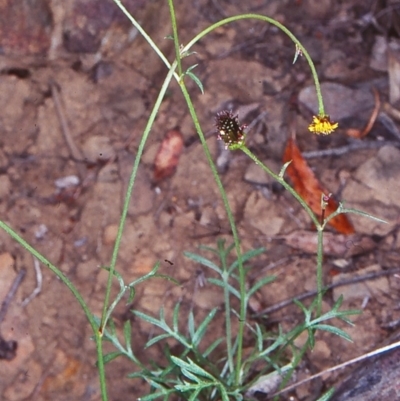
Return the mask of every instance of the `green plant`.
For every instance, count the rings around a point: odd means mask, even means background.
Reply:
[[[189,55],[193,45],[210,32],[223,25],[242,19],[256,19],[275,25],[293,40],[297,54],[303,54],[309,64],[315,83],[319,105],[319,112],[309,127],[311,132],[325,134],[332,133],[338,124],[331,122],[325,112],[318,79],[314,65],[306,50],[290,31],[278,22],[268,17],[254,14],[246,14],[228,18],[214,24],[196,36],[185,47],[180,45],[173,1],[168,1],[170,12],[176,60],[171,64],[131,14],[130,15],[119,0],[114,0],[168,68],[168,72],[154,105],[139,146],[129,182],[122,212],[117,236],[108,271],[108,278],[101,317],[93,316],[81,294],[65,275],[2,221],[0,227],[60,278],[78,300],[91,326],[96,344],[102,399],[107,400],[106,379],[104,365],[120,356],[126,357],[141,370],[129,376],[144,379],[151,385],[151,392],[141,400],[165,399],[174,394],[184,399],[193,400],[243,399],[253,384],[266,375],[277,372],[284,377],[283,384],[287,381],[309,347],[313,348],[316,330],[326,330],[349,340],[347,333],[326,322],[333,319],[340,319],[348,323],[347,316],[358,312],[352,310],[339,312],[340,299],[329,312],[322,314],[321,309],[323,292],[322,271],[323,249],[323,231],[328,221],[337,213],[360,212],[340,207],[336,213],[320,221],[305,202],[284,179],[287,163],[277,176],[245,146],[245,136],[235,117],[229,114],[222,115],[224,120],[219,133],[229,149],[242,151],[284,187],[300,203],[315,225],[318,233],[317,276],[318,295],[309,308],[297,302],[304,315],[304,322],[287,333],[268,333],[257,323],[249,321],[247,314],[250,297],[263,286],[272,282],[274,277],[265,277],[250,288],[246,288],[246,276],[251,267],[246,263],[265,250],[259,249],[243,253],[232,212],[224,189],[212,159],[198,118],[185,82],[186,77],[193,79],[203,92],[202,82],[193,72],[195,64],[184,71],[181,60]],[[146,348],[170,338],[182,345],[183,351],[174,356],[169,346],[165,347],[166,364],[156,363],[149,367],[136,357],[131,344],[131,322],[126,322],[123,329],[124,341],[120,342],[112,317],[112,313],[125,294],[129,292],[128,303],[133,299],[136,285],[153,277],[171,278],[157,274],[158,263],[150,273],[128,284],[116,270],[116,265],[129,205],[140,160],[154,121],[169,84],[174,77],[182,91],[225,207],[235,243],[227,247],[223,241],[218,241],[217,248],[204,248],[218,259],[220,263],[196,254],[185,253],[189,259],[208,268],[217,276],[207,281],[223,290],[224,296],[225,338],[216,340],[204,350],[201,344],[219,311],[214,308],[203,321],[197,323],[192,310],[187,317],[187,335],[183,333],[178,323],[187,316],[181,317],[180,304],[174,307],[172,324],[167,323],[163,309],[157,319],[138,311],[132,311],[136,316],[159,328],[161,333],[147,342]],[[294,347],[294,340],[305,330],[309,337],[301,350]],[[251,337],[253,346],[250,353],[243,355],[245,334]],[[111,286],[115,278],[121,287],[117,295],[111,302]],[[117,351],[104,355],[103,341],[110,341]],[[238,321],[237,336],[232,335],[232,318]],[[256,362],[262,362],[257,372],[251,370]],[[230,262],[230,254],[234,249],[236,254],[234,261]]]

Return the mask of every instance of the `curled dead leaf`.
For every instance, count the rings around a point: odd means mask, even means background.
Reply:
[[[293,186],[296,191],[310,207],[316,215],[321,215],[321,195],[324,194],[326,195],[330,192],[323,188],[317,179],[306,161],[303,157],[294,139],[293,138],[289,138],[284,154],[283,159],[284,163],[291,161],[291,162],[286,171],[293,184]],[[355,231],[353,226],[345,214],[341,214],[330,220],[328,224],[335,228],[338,232],[346,235],[353,234]],[[328,216],[337,210],[338,206],[337,202],[330,196],[325,211],[325,216]]]
[[[173,175],[176,169],[176,167],[179,161],[179,158],[182,152],[184,143],[182,135],[176,128],[167,132],[161,144],[156,156],[154,166],[154,181],[160,181],[164,179]]]

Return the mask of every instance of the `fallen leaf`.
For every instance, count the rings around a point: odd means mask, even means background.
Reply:
[[[161,144],[156,156],[154,166],[154,177],[155,181],[160,181],[174,174],[177,165],[181,154],[183,149],[183,138],[181,134],[176,128],[167,132],[164,139]]]
[[[285,149],[283,160],[284,163],[291,161],[286,171],[293,184],[293,186],[296,191],[310,207],[316,215],[321,215],[321,195],[323,194],[328,195],[329,191],[325,190],[319,182],[311,169],[302,155],[293,138],[290,138]],[[355,232],[354,228],[348,219],[345,214],[340,214],[328,222],[333,227],[340,233],[348,235]],[[337,210],[338,206],[337,202],[330,197],[326,207],[325,214],[326,218],[328,216]]]
[[[353,234],[353,235],[338,234],[330,232],[324,232],[323,249],[325,255],[337,257],[346,258],[366,253],[376,248],[377,244],[370,236]],[[283,239],[288,246],[302,251],[309,254],[317,254],[317,233],[312,231],[298,230],[289,234],[280,236],[274,238]]]

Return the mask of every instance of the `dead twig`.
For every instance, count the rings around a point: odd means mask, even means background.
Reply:
[[[86,172],[84,167],[81,163],[84,159],[83,155],[77,146],[76,146],[71,134],[63,109],[60,98],[58,88],[55,82],[51,82],[50,85],[53,99],[57,115],[59,119],[62,132],[65,140],[69,149],[71,156],[74,160],[78,162],[77,166],[81,180],[85,177]]]
[[[400,147],[400,142],[392,141],[358,141],[342,147],[330,149],[318,150],[314,151],[304,152],[302,154],[305,159],[308,159],[333,156],[340,156],[347,153],[355,151],[355,150],[372,149],[380,148],[384,146],[389,146]]]
[[[275,393],[267,398],[271,398],[291,390],[299,386],[317,378],[332,372],[343,368],[364,360],[378,355],[393,349],[400,347],[400,341],[395,342],[395,343],[385,346],[356,358],[345,362],[311,376],[285,388]]]
[[[332,284],[327,285],[324,289],[326,291],[339,287],[365,281],[370,280],[384,276],[400,273],[400,268],[396,268],[394,269],[385,270],[383,271],[370,273],[365,275],[356,277],[346,280]],[[256,314],[255,313],[255,317],[257,317],[265,314],[269,314],[277,311],[292,304],[296,300],[301,300],[317,295],[317,290],[312,290],[291,298],[283,301],[271,306],[264,309]]]
[[[3,301],[0,308],[0,324],[4,319],[6,315],[9,306],[19,286],[23,280],[26,273],[26,269],[22,268],[19,272],[17,276],[14,280],[9,291]],[[4,339],[0,332],[0,360],[3,359],[10,361],[15,358],[16,352],[18,345],[17,341],[11,340],[8,341]]]
[[[24,307],[28,304],[41,292],[42,286],[42,274],[39,261],[34,257],[33,258],[34,265],[36,276],[37,285],[36,287],[29,296],[25,298],[22,302],[22,306]]]
[[[396,124],[393,120],[389,113],[383,112],[381,111],[378,118],[379,120],[391,134],[395,137],[400,140],[400,131]]]
[[[350,128],[345,131],[347,135],[351,137],[360,139],[364,137],[369,133],[373,126],[379,114],[381,103],[379,95],[379,92],[374,88],[372,88],[373,94],[374,96],[375,106],[372,112],[368,122],[364,128],[362,130],[354,128]]]
[[[22,268],[18,273],[11,286],[11,287],[3,301],[0,308],[0,325],[6,316],[7,310],[18,288],[22,282],[26,274],[26,269]]]

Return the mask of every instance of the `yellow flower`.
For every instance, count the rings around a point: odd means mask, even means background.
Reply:
[[[320,115],[316,116],[313,116],[313,120],[311,124],[310,124],[308,128],[310,132],[317,134],[328,135],[332,133],[338,127],[338,123],[336,122],[331,122],[330,117],[327,115]]]

